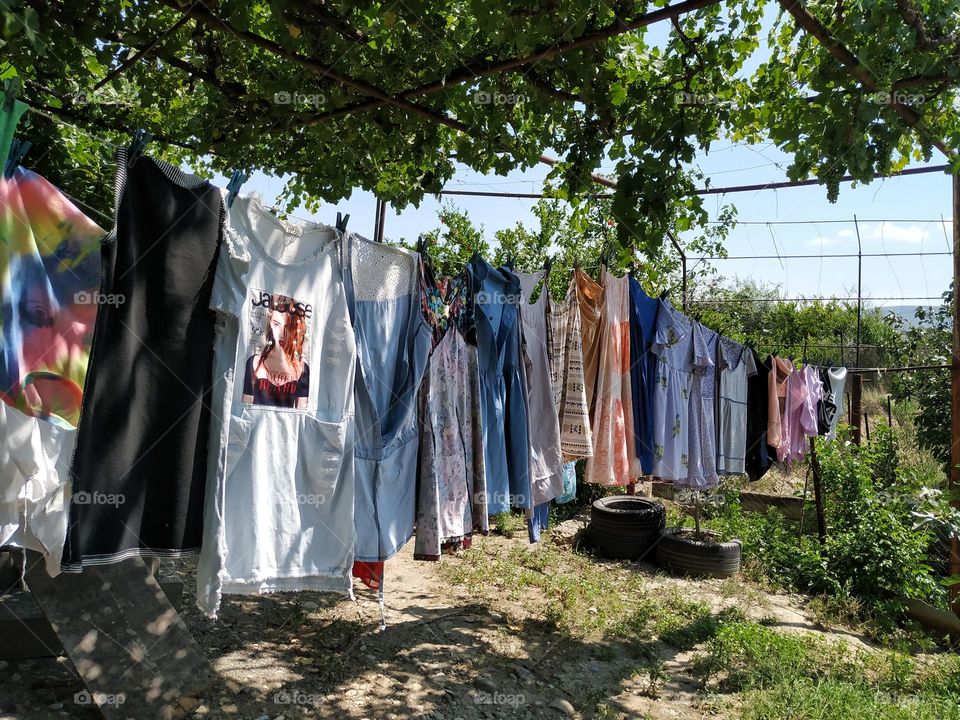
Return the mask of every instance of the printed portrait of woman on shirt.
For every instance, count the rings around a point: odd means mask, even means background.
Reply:
[[[307,408],[309,392],[309,366],[306,360],[308,344],[308,323],[312,307],[286,296],[253,290],[251,305],[251,332],[264,338],[262,350],[256,351],[247,359],[241,402],[257,405],[290,408]]]

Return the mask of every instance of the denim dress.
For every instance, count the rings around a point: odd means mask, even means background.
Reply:
[[[529,474],[529,451],[527,409],[520,340],[519,306],[520,296],[519,282],[515,276],[496,269],[476,253],[467,266],[475,290],[476,326],[481,394],[481,412],[487,485],[487,507],[490,514],[505,512],[512,506],[526,509],[532,507]]]
[[[357,345],[357,369],[355,383],[356,427],[355,446],[355,493],[356,561],[370,564],[390,559],[412,537],[416,511],[416,490],[419,446],[418,391],[428,363],[432,332],[421,311],[419,291],[419,254],[379,243],[348,232],[341,242],[343,278]]]

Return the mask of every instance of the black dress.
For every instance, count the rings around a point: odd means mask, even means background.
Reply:
[[[122,297],[121,303],[99,307],[71,471],[72,499],[62,565],[64,571],[79,571],[83,565],[104,564],[142,555],[176,556],[198,552],[201,542],[204,490],[206,474],[214,316],[208,306],[221,238],[224,208],[219,188],[165,163],[142,156],[128,169],[126,150],[118,152],[116,226],[102,243],[103,272],[101,292]]]
[[[753,353],[757,374],[748,377],[747,402],[747,438],[745,458],[745,470],[751,481],[759,480],[767,471],[771,465],[766,436],[769,410],[768,401],[769,397],[768,378],[771,368],[768,363],[764,363],[755,350],[749,349]]]

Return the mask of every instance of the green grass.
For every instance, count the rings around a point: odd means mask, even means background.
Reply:
[[[742,720],[811,720],[825,718],[832,720],[859,720],[863,718],[890,720],[960,720],[960,657],[945,654],[932,656],[921,662],[908,655],[891,650],[855,651],[841,641],[829,642],[809,635],[780,633],[752,622],[732,622],[721,625],[707,643],[707,650],[696,661],[695,670],[708,686],[735,699]]]
[[[725,717],[752,720],[960,720],[960,656],[948,654],[911,655],[891,649],[861,650],[839,639],[830,641],[810,633],[782,632],[749,619],[736,605],[717,612],[704,602],[689,598],[689,591],[677,586],[652,585],[648,576],[629,563],[604,562],[550,542],[548,533],[539,545],[481,543],[439,567],[448,581],[467,587],[477,599],[505,598],[518,602],[564,637],[593,641],[593,657],[604,662],[623,652],[637,663],[633,674],[642,680],[643,693],[656,698],[664,676],[662,652],[695,650],[692,673],[701,679],[704,693],[719,702]],[[759,602],[757,589],[738,594],[733,586],[724,585],[721,594],[754,606]],[[598,694],[596,717],[607,717],[613,711]],[[842,612],[843,608],[823,608],[825,614]]]

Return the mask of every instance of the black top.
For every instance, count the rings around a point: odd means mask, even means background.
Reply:
[[[818,369],[823,388],[823,393],[817,409],[817,426],[819,435],[827,435],[838,409],[835,395],[832,388],[828,368],[822,367]]]
[[[102,564],[137,555],[176,555],[198,551],[201,543],[215,319],[209,303],[221,238],[224,210],[219,189],[172,166],[142,156],[128,169],[126,150],[118,152],[116,228],[103,240],[101,293],[118,295],[124,302],[99,306],[71,472],[73,494],[62,564],[65,570],[79,570],[83,564]]]
[[[244,375],[243,394],[253,396],[253,404],[277,407],[295,408],[300,397],[309,397],[309,365],[304,363],[303,370],[297,381],[277,385],[268,379],[255,377],[255,356],[251,356],[247,361]]]

